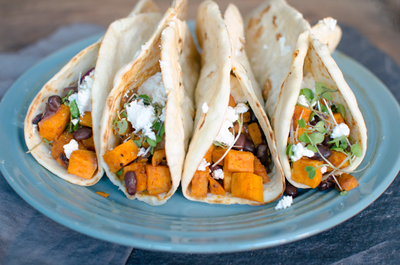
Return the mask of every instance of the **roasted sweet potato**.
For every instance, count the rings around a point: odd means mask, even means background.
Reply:
[[[116,147],[114,149],[107,152],[103,155],[104,160],[107,164],[108,165],[111,172],[115,173],[121,169],[123,167],[131,162],[137,158],[137,155],[139,151],[139,149],[136,145],[132,140],[128,140],[127,142],[123,143]]]
[[[248,125],[248,131],[251,138],[251,139],[256,147],[260,144],[262,143],[262,137],[260,129],[257,123],[253,123]]]
[[[231,188],[232,174],[231,172],[224,170],[223,171],[224,174],[223,185],[226,192],[231,192]]]
[[[229,102],[229,106],[233,108],[237,107],[236,106],[235,100],[234,99],[232,95],[230,95]]]
[[[232,128],[229,129],[232,134],[234,130],[235,134],[235,135],[239,132],[239,128],[240,128],[239,124],[236,122],[235,122],[233,127],[233,131]],[[248,134],[246,131],[244,126],[242,126],[241,133],[246,135],[247,138]]]
[[[72,134],[69,134],[63,133],[54,140],[52,144],[51,154],[52,156],[59,164],[67,169],[68,167],[68,160],[65,155],[64,150],[64,145],[68,144],[73,138]],[[78,140],[78,145],[80,150],[84,150],[86,149],[80,140],[79,142]]]
[[[196,171],[191,181],[191,187],[190,194],[191,196],[199,198],[203,198],[207,197],[208,187],[208,178],[209,174],[207,169],[206,171]]]
[[[332,154],[328,160],[330,162],[336,167],[339,167],[339,165],[341,169],[346,167],[350,165],[349,161],[346,161],[341,167],[340,165],[347,157],[345,154],[337,151],[333,151],[332,149]],[[327,172],[329,172],[333,171],[333,168],[329,167],[327,167]]]
[[[156,166],[162,163],[162,164],[166,164],[167,163],[166,158],[165,149],[162,149],[154,151],[152,159],[152,166]]]
[[[340,113],[333,113],[334,118],[337,124],[344,123],[345,123],[345,121],[343,117]],[[330,123],[329,128],[332,129],[332,127],[337,126],[335,125],[331,124]],[[330,120],[330,117],[328,117],[328,120]]]
[[[97,159],[95,153],[91,151],[85,150],[77,150],[73,152],[72,152],[69,160],[68,173],[71,174],[78,176],[85,179],[90,179],[94,176],[93,175],[97,168]]]
[[[349,191],[359,186],[357,179],[353,176],[349,174],[345,173],[341,174],[343,175],[337,176],[336,177],[337,181],[338,181],[341,188],[346,191]]]
[[[146,168],[147,182],[147,190],[149,195],[156,195],[164,192],[168,192],[171,188],[172,184],[172,182],[170,174],[169,167],[164,165],[153,166],[149,164],[148,164],[144,167]]]
[[[120,178],[123,182],[125,179],[125,174],[130,171],[132,171],[136,173],[136,180],[137,182],[136,187],[136,191],[138,192],[146,190],[147,186],[147,178],[145,166],[147,164],[143,163],[133,163],[124,167],[121,175]]]
[[[232,150],[231,149],[224,159],[224,170],[226,170],[232,172],[246,172],[253,173],[254,171],[254,156],[251,152],[247,152]]]
[[[242,198],[259,202],[264,202],[263,193],[263,188],[262,177],[251,173],[232,173],[232,187],[231,185],[232,192],[232,196]]]
[[[210,192],[215,195],[225,195],[225,191],[223,187],[222,187],[220,183],[219,183],[213,178],[209,175],[207,175],[208,180],[209,182]]]
[[[298,120],[303,119],[304,119],[306,123],[308,123],[310,118],[311,110],[305,108],[301,106],[296,105],[295,108],[295,110],[292,118],[293,124],[293,130],[296,130],[298,124]]]
[[[314,168],[323,164],[323,161],[313,160],[304,157],[294,162],[293,163],[293,168],[291,178],[295,181],[311,187],[311,188],[315,188],[320,184],[322,177],[321,169],[319,168],[315,170],[316,173],[313,179],[309,179],[307,171],[305,171],[305,166],[310,166],[314,167]]]
[[[53,141],[56,137],[60,136],[64,130],[65,130],[66,126],[70,120],[70,112],[69,107],[66,106],[62,104],[56,113],[53,115],[41,120],[38,124],[40,136],[42,138],[44,138],[49,141]]]
[[[227,150],[227,149],[221,147],[217,147],[213,150],[212,157],[212,163],[214,163],[218,161],[224,154]],[[224,164],[224,159],[222,159],[218,164],[218,165],[223,166]]]
[[[254,174],[261,176],[263,180],[263,183],[267,183],[271,181],[270,180],[265,168],[256,156],[254,159]]]
[[[214,144],[212,144],[205,155],[204,158],[207,162],[211,164],[212,162],[213,150],[214,152],[215,148]]]
[[[90,138],[83,140],[82,141],[82,142],[86,149],[91,151],[95,151],[95,149],[93,137],[90,137]]]
[[[250,122],[251,120],[251,115],[249,111],[248,111],[244,113],[243,114],[243,122],[246,123]]]
[[[80,117],[79,122],[79,123],[81,126],[92,127],[92,117],[91,112],[85,112],[83,116]]]

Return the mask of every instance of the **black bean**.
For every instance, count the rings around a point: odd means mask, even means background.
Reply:
[[[313,120],[309,123],[313,126],[314,126],[320,121],[321,121],[320,117],[316,115],[314,116],[314,120]]]
[[[232,149],[239,150],[244,149],[244,148],[246,141],[246,136],[244,134],[240,134],[239,138],[237,140],[234,145]]]
[[[257,119],[252,109],[249,110],[251,116],[250,117],[250,123],[257,122]]]
[[[328,135],[325,135],[324,142],[323,140],[322,145],[326,147],[330,148],[335,144],[331,143],[329,144],[328,142],[332,140]]]
[[[80,83],[82,83],[86,76],[87,76],[96,68],[93,68],[91,69],[84,74],[81,78]]]
[[[68,168],[69,164],[69,160],[63,152],[60,156],[61,159],[64,164],[64,167],[67,168]]]
[[[322,191],[336,187],[335,186],[335,185],[334,181],[332,177],[329,177],[329,178],[321,182],[318,186],[319,187],[317,187],[319,191]]]
[[[72,90],[71,94],[78,93],[78,88],[76,87],[67,87],[63,89],[64,91],[64,93],[65,91],[67,96],[69,92],[71,90]]]
[[[246,139],[246,141],[244,145],[243,150],[248,152],[255,153],[256,149],[252,141],[248,139]]]
[[[293,186],[292,184],[287,181],[286,184],[286,191],[285,189],[286,194],[293,197],[294,199],[298,194],[298,188]]]
[[[78,141],[78,140],[82,140],[89,139],[92,135],[92,129],[88,127],[82,127],[75,131],[73,134],[74,139]]]
[[[137,184],[136,173],[133,171],[128,171],[125,175],[125,184],[128,194],[133,195],[137,194],[136,193],[137,188]]]
[[[261,144],[257,146],[257,151],[256,155],[257,157],[263,165],[267,164],[269,160],[268,147],[266,144]]]
[[[32,121],[32,124],[37,124],[41,121],[43,114],[44,113],[42,113],[38,114]]]
[[[62,101],[61,97],[57,95],[54,95],[48,98],[48,110],[50,110],[52,112],[57,112],[60,107],[62,103]]]
[[[319,144],[317,147],[320,153],[327,159],[332,155],[332,151],[327,147]],[[310,157],[310,159],[322,161],[323,159],[318,152],[313,154],[315,155],[312,157]]]

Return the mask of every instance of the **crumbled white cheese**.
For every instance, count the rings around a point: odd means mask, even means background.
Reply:
[[[322,174],[323,174],[327,171],[327,167],[326,166],[322,166],[324,167],[320,167],[322,168],[320,169]]]
[[[152,130],[151,127],[153,123],[156,119],[154,108],[150,105],[146,106],[143,102],[143,100],[135,100],[126,106],[127,117],[128,121],[132,124],[132,126],[135,130],[135,132],[139,132],[141,129],[145,136],[146,136],[153,140],[156,140],[155,134]]]
[[[146,153],[146,149],[142,147],[141,147],[137,155],[138,157],[142,156]]]
[[[307,98],[303,95],[300,95],[297,102],[299,103],[297,104],[301,104],[300,105],[308,107],[309,105]]]
[[[334,127],[331,136],[331,138],[334,139],[338,137],[347,136],[349,136],[350,132],[350,130],[348,126],[344,123],[340,123],[340,124]]]
[[[199,165],[197,169],[199,171],[205,171],[207,166],[208,166],[211,164],[209,163],[203,158]]]
[[[293,200],[292,196],[282,196],[284,197],[280,200],[275,208],[275,210],[278,210],[287,208],[291,206],[293,202]]]
[[[33,124],[33,132],[36,133],[38,125],[37,124]]]
[[[159,115],[159,119],[163,122],[165,121],[165,112],[166,110],[165,106],[162,110],[162,112],[160,116]]]
[[[291,51],[291,49],[290,45],[286,45],[285,47],[285,43],[286,41],[285,37],[281,37],[280,36],[279,41],[281,52],[281,56],[283,56]]]
[[[323,23],[324,23],[333,31],[334,31],[337,23],[337,20],[332,18],[325,18],[323,19]]]
[[[233,135],[229,130],[229,128],[233,127],[233,122],[235,122],[238,118],[238,116],[233,108],[229,106],[225,114],[224,121],[220,129],[218,134],[214,140],[221,143],[228,145],[231,145],[234,140],[234,136]]]
[[[300,159],[304,156],[310,157],[314,156],[314,152],[306,148],[304,143],[298,143],[298,144],[293,146],[292,148],[293,154],[290,158],[291,158],[292,162],[294,162]]]
[[[238,103],[235,108],[235,114],[241,114],[246,112],[250,109],[249,108],[246,104],[242,103]]]
[[[70,159],[71,153],[74,151],[78,150],[79,148],[78,142],[76,140],[72,139],[69,143],[63,146],[64,152],[67,158]]]
[[[212,174],[213,178],[216,179],[224,179],[224,174],[222,169],[216,169],[218,170],[214,170]]]
[[[166,62],[159,60],[160,68],[163,68],[164,66],[168,66],[167,62]]]
[[[301,85],[301,89],[305,88],[309,88],[315,95],[315,85],[316,83],[311,73],[308,73],[303,79]]]
[[[91,71],[90,75],[85,76],[84,80],[81,83],[78,88],[78,93],[75,93],[69,96],[68,100],[71,102],[75,100],[79,110],[80,116],[83,116],[85,112],[91,111],[92,106],[91,105],[92,91],[92,86],[94,81],[93,79],[94,71]]]
[[[71,122],[72,122],[74,126],[79,122],[79,119],[72,119]]]
[[[209,109],[208,104],[207,106],[207,102],[204,102],[202,106],[202,111],[203,113],[207,113]]]
[[[158,103],[163,106],[165,106],[167,99],[167,98],[164,86],[162,80],[161,72],[157,72],[157,73],[150,77],[139,87],[138,92],[139,95],[145,94],[145,95],[149,96],[153,103]]]

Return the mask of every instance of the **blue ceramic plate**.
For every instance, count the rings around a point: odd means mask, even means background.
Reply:
[[[368,151],[364,161],[360,168],[365,167],[370,161],[370,166],[360,173],[354,174],[361,185],[346,196],[340,196],[337,191],[319,192],[312,190],[305,191],[295,199],[292,207],[278,211],[274,209],[276,202],[258,207],[234,205],[211,205],[189,201],[184,198],[180,190],[163,206],[153,207],[136,200],[130,201],[105,176],[97,185],[88,188],[73,185],[58,178],[37,163],[31,155],[26,154],[27,148],[24,141],[23,128],[24,117],[32,99],[46,82],[71,58],[82,49],[97,40],[100,36],[94,36],[67,47],[49,56],[19,78],[4,97],[0,106],[0,138],[3,139],[0,148],[0,168],[5,178],[18,194],[39,211],[56,221],[72,229],[97,238],[117,243],[145,249],[185,252],[229,252],[255,249],[274,246],[302,239],[321,232],[339,224],[357,214],[379,197],[394,179],[400,168],[400,142],[398,138],[400,123],[392,121],[400,119],[400,110],[397,102],[385,86],[371,73],[356,62],[337,51],[334,56],[356,96],[368,129]],[[107,199],[97,195],[96,190],[111,194]]]

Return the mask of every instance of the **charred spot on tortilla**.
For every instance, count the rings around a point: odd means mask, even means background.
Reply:
[[[199,128],[200,130],[202,128],[205,122],[205,118],[207,114],[206,112],[204,115],[204,118]]]
[[[263,94],[263,98],[266,99],[268,98],[268,95],[270,91],[272,88],[272,83],[270,79],[268,78],[264,84],[263,91],[262,90]]]
[[[260,26],[257,31],[254,37],[255,39],[259,39],[261,36],[263,32],[263,26]]]
[[[276,22],[276,18],[278,17],[274,16],[273,17],[273,21],[272,22],[275,28],[276,27],[277,27],[276,23],[274,22]]]
[[[279,41],[279,40],[282,36],[282,34],[278,33],[276,35],[276,40]]]
[[[297,57],[299,53],[299,50],[296,50],[294,53],[294,57]]]

